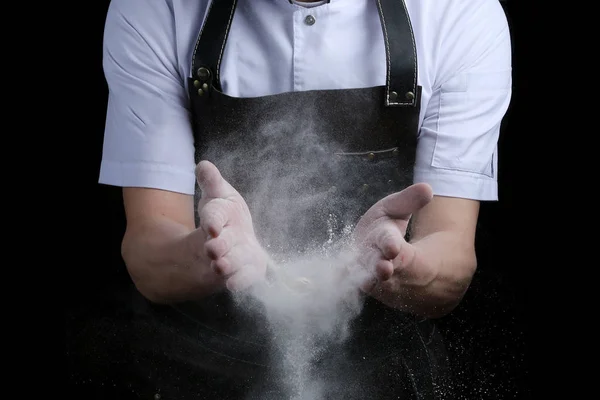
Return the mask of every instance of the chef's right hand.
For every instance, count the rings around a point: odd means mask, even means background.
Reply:
[[[196,175],[202,194],[198,209],[200,222],[199,230],[205,235],[206,239],[204,246],[205,253],[211,260],[211,267],[215,273],[224,278],[226,287],[232,291],[243,290],[264,277],[268,260],[268,256],[256,238],[249,209],[244,199],[222,176],[216,166],[207,161],[201,161],[196,168]]]

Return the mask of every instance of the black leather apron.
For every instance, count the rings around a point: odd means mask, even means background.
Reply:
[[[411,184],[416,151],[421,89],[417,84],[417,58],[410,20],[402,0],[377,0],[387,55],[387,76],[385,86],[354,89],[295,92],[250,98],[234,98],[223,93],[220,80],[220,65],[237,0],[214,0],[194,50],[189,90],[195,131],[196,161],[207,159],[215,163],[224,176],[245,198],[251,210],[259,239],[275,255],[312,251],[353,223],[376,201]],[[368,297],[362,312],[353,324],[351,338],[319,359],[315,368],[332,384],[327,399],[433,399],[438,364],[435,346],[439,345],[433,324],[389,308]],[[172,335],[185,338],[186,345],[199,348],[197,355],[189,354],[180,357],[192,360],[198,379],[212,385],[215,398],[241,398],[282,399],[276,365],[270,364],[267,325],[261,316],[238,309],[228,293],[223,292],[199,302],[181,304],[173,308],[149,306],[151,317],[175,327]],[[157,389],[166,393],[169,383],[164,378]],[[186,398],[180,383],[174,397]],[[237,384],[241,389],[229,395],[224,392]],[[344,361],[337,360],[336,354],[349,354]],[[207,381],[215,379],[222,381],[218,386]]]

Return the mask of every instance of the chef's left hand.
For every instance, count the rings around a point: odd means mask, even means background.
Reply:
[[[415,248],[404,239],[411,215],[425,206],[433,199],[432,188],[428,184],[419,183],[411,186],[402,191],[390,195],[382,199],[372,206],[360,219],[354,231],[354,237],[358,252],[357,260],[359,267],[365,269],[368,277],[360,286],[363,291],[385,302],[386,297],[394,297],[400,285],[397,281],[402,279],[402,273],[409,272],[415,257]]]

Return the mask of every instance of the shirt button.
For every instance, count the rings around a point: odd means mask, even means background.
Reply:
[[[311,15],[307,15],[304,21],[307,25],[311,26],[312,25],[316,22],[315,18]]]

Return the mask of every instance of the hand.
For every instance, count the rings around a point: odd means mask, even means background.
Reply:
[[[200,232],[207,238],[204,247],[205,253],[211,260],[211,267],[217,275],[223,277],[226,287],[232,291],[243,290],[265,276],[268,256],[257,240],[248,206],[242,197],[221,175],[218,169],[211,162],[203,161],[197,165],[196,174],[202,195],[199,205]]]
[[[420,183],[411,186],[402,191],[390,195],[377,202],[360,219],[354,231],[354,237],[358,246],[358,264],[367,270],[368,278],[360,287],[365,293],[374,293],[375,289],[386,284],[395,273],[412,264],[415,254],[415,248],[404,240],[409,221],[413,213],[427,205],[433,198],[432,190],[429,185]]]

